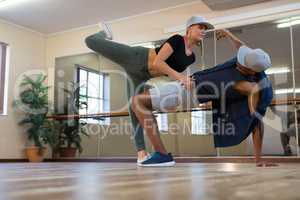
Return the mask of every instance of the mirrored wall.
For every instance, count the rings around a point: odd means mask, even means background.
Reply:
[[[55,114],[59,115],[72,114],[92,114],[106,112],[116,112],[127,111],[126,76],[114,72],[122,71],[122,67],[95,53],[83,54],[57,58],[55,72]],[[296,98],[300,98],[300,59],[298,55],[300,51],[300,17],[295,16],[290,18],[278,19],[266,22],[227,28],[250,47],[263,49],[271,55],[273,66],[266,73],[272,82],[274,91],[274,99],[283,102]],[[229,148],[215,149],[211,131],[212,121],[212,114],[210,110],[184,113],[158,114],[157,119],[162,138],[168,150],[177,156],[244,156],[253,154],[252,141],[251,137],[238,146]],[[80,142],[81,154],[77,152],[76,157],[81,158],[92,158],[122,156],[135,156],[135,151],[130,122],[128,117],[114,117],[112,118],[92,118],[77,120],[68,120],[64,126],[68,127],[65,131],[72,131],[77,128],[80,134],[80,138],[73,137]],[[273,106],[268,109],[265,119],[265,127],[263,155],[285,156],[299,155],[298,123],[300,123],[300,113],[297,105],[290,105],[283,103],[283,105]],[[209,32],[206,37],[201,47],[195,49],[197,60],[196,64],[191,67],[191,71],[203,70],[224,62],[236,55],[236,50],[228,39],[216,40],[215,32]],[[144,44],[138,44],[153,48],[162,44],[166,40],[161,40]],[[147,148],[151,152],[151,146],[146,139]],[[65,147],[69,140],[65,139]],[[81,132],[88,132],[87,136]],[[175,129],[172,124],[178,125]]]
[[[262,48],[270,54],[272,61],[272,68],[266,71],[268,78],[272,81],[274,96],[274,100],[281,102],[286,102],[295,98],[299,97],[298,72],[300,70],[298,53],[300,50],[299,32],[300,28],[299,21],[299,16],[282,19],[278,19],[266,22],[236,27],[228,28],[231,32],[243,41],[248,46],[252,48]],[[299,155],[298,128],[296,124],[300,122],[297,105],[289,105],[285,104],[283,105],[270,107],[264,120],[265,130],[263,150],[263,154],[268,155],[280,155],[284,156]],[[215,51],[211,51],[214,46],[205,46],[204,52],[216,52],[204,57],[206,63],[210,63],[215,59],[217,63],[221,63],[234,56],[236,51],[230,41],[222,39],[223,40],[215,40]],[[253,151],[251,137],[243,144],[241,144],[238,155],[252,155]],[[219,156],[236,155],[234,148],[219,149]]]

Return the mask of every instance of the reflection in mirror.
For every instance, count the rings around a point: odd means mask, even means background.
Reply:
[[[212,67],[216,65],[215,56],[215,36],[214,31],[211,31],[207,33],[205,38],[203,42],[204,48],[204,50],[203,55],[204,53],[203,60],[205,70],[207,68],[208,68]]]
[[[196,51],[196,55],[198,59],[202,59],[201,60],[196,63],[198,70],[202,69],[207,69],[212,67],[215,66],[215,48],[214,31],[211,31],[207,32],[202,44],[203,46],[203,51]],[[194,135],[211,135],[212,133],[212,111],[208,110],[209,111],[200,111],[192,112],[191,115],[191,134]]]
[[[110,104],[109,97],[109,75],[99,71],[99,56],[96,54],[90,53],[86,54],[56,58],[55,75],[55,87],[54,110],[56,115],[90,114],[100,113],[109,111]],[[109,118],[101,119],[92,119],[72,119],[64,121],[59,121],[60,130],[58,142],[57,153],[62,157],[74,156],[74,152],[79,156],[83,157],[87,156],[92,157],[96,157],[98,153],[98,142],[97,135],[89,134],[89,129],[93,124],[102,125],[107,125],[111,122]],[[71,156],[68,152],[73,152]]]
[[[300,59],[299,55],[300,49],[300,16],[294,16],[289,19],[290,27],[292,29],[293,41],[293,56],[294,60],[295,80],[295,96],[298,98],[300,98],[300,79],[299,81],[300,73]],[[296,133],[299,133],[295,136],[297,136],[296,141],[297,149],[297,153],[299,157],[300,155],[300,133],[299,126],[300,120],[297,120],[297,126]],[[299,118],[299,114],[297,112],[297,116],[295,119]],[[300,109],[299,106],[298,109]]]
[[[280,62],[279,59],[281,59],[280,67],[274,68],[269,71],[269,75],[272,77],[277,87],[274,91],[276,97],[289,99],[299,97],[299,84],[298,80],[299,72],[298,59],[297,52],[299,52],[299,41],[297,44],[297,36],[300,32],[296,33],[299,29],[299,16],[295,16],[289,18],[278,20],[274,22],[277,31],[283,33],[290,34],[290,44],[291,52],[290,50],[291,57],[290,62],[284,61],[286,62],[282,64],[283,58],[278,55],[277,60],[278,64]],[[283,128],[280,133],[283,154],[287,156],[299,154],[299,138],[296,132],[299,132],[299,128],[297,124],[299,123],[299,107],[297,106],[291,109],[287,110],[280,115],[282,120]],[[285,42],[280,41],[281,47],[285,47]],[[285,48],[281,48],[282,52],[283,56],[286,52]]]
[[[123,68],[105,60],[102,56],[92,53],[59,58],[56,59],[55,87],[55,113],[60,114],[90,114],[104,112],[124,111],[127,101],[125,78],[112,73],[104,73],[104,70],[100,70],[100,66],[119,71]],[[274,98],[285,100],[294,96],[291,42],[291,26],[284,27],[277,21],[273,21],[230,28],[230,31],[252,48],[262,48],[271,55],[273,65],[271,69],[266,72],[272,82],[274,90]],[[176,114],[161,114],[157,117],[159,128],[163,133],[162,137],[168,147],[179,155],[214,155],[213,142],[210,130],[212,122],[211,111],[201,111],[192,113]],[[83,135],[81,144],[83,149],[82,153],[77,155],[81,157],[93,157],[135,155],[134,147],[128,134],[131,134],[127,116],[118,118],[92,119],[73,120],[72,122],[84,124],[90,131],[95,129],[97,134],[90,134],[88,138]],[[276,106],[268,110],[265,119],[265,130],[263,154],[268,155],[296,155],[297,140],[295,138],[295,130],[291,130],[295,124],[297,117],[293,106]],[[209,32],[206,37],[201,47],[194,49],[197,60],[191,71],[196,71],[212,67],[236,55],[237,51],[227,39],[215,41],[214,32]],[[300,50],[300,25],[293,24],[293,48],[294,46],[296,96],[300,95],[297,91],[300,84],[297,79],[300,68],[300,62],[297,54]],[[220,151],[221,155],[253,155],[252,142],[250,136],[247,141],[233,148],[225,148]],[[182,136],[169,134],[173,122],[180,124],[182,119],[189,119],[191,134]],[[136,44],[152,48],[161,45],[165,39],[145,44]],[[72,90],[72,85],[78,86],[78,90]],[[203,147],[200,153],[198,146]],[[286,134],[290,129],[292,134]],[[73,91],[62,91],[66,89]]]

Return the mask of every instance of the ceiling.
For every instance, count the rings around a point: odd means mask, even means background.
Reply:
[[[111,22],[130,17],[179,7],[184,10],[184,7],[192,12],[196,9],[203,14],[203,9],[208,15],[214,13],[214,11],[227,10],[233,8],[241,7],[257,3],[268,2],[273,0],[245,0],[241,1],[235,0],[151,0],[153,1],[145,0],[0,0],[0,19],[37,31],[44,34],[50,34],[86,26],[94,25],[102,21]],[[281,0],[284,1],[299,1],[297,0]],[[180,15],[181,10],[177,10]],[[171,16],[175,14],[174,13],[169,15]]]
[[[150,12],[186,4],[198,2],[194,0],[115,0],[4,0],[3,6],[0,2],[0,18],[7,21],[32,29],[45,34],[49,34],[75,28],[96,24],[100,21],[111,21],[148,12]],[[197,1],[201,3],[200,0]]]
[[[272,1],[274,0],[271,0],[236,0],[202,0],[207,6],[213,10],[226,10],[234,8],[238,8],[239,7],[251,5],[261,3]]]

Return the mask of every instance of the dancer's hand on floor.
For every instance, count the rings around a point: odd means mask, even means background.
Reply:
[[[184,75],[180,75],[178,79],[178,80],[184,88],[188,90],[192,90],[192,89],[195,85],[194,79],[189,76]]]
[[[260,161],[261,162],[256,162],[256,166],[259,167],[275,167],[280,166],[278,164],[270,162]]]

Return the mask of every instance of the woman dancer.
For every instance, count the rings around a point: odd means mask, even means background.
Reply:
[[[103,24],[104,31],[97,33],[86,38],[86,43],[88,47],[94,51],[115,62],[124,68],[133,84],[134,88],[130,88],[131,84],[127,83],[128,89],[128,96],[130,104],[129,109],[130,116],[134,131],[134,138],[138,156],[137,163],[139,164],[148,158],[148,153],[146,152],[143,129],[140,125],[136,116],[131,107],[131,97],[144,91],[144,85],[150,78],[160,76],[166,75],[173,79],[178,81],[188,90],[192,88],[193,80],[188,76],[184,75],[181,73],[190,65],[195,62],[195,56],[192,49],[200,43],[203,39],[207,30],[215,28],[206,19],[200,16],[193,16],[186,22],[186,33],[184,36],[178,35],[171,36],[160,48],[152,49],[141,47],[132,47],[111,41],[113,38],[110,28],[105,24]],[[164,155],[173,161],[173,159],[171,154]],[[134,93],[130,92],[134,89]]]

